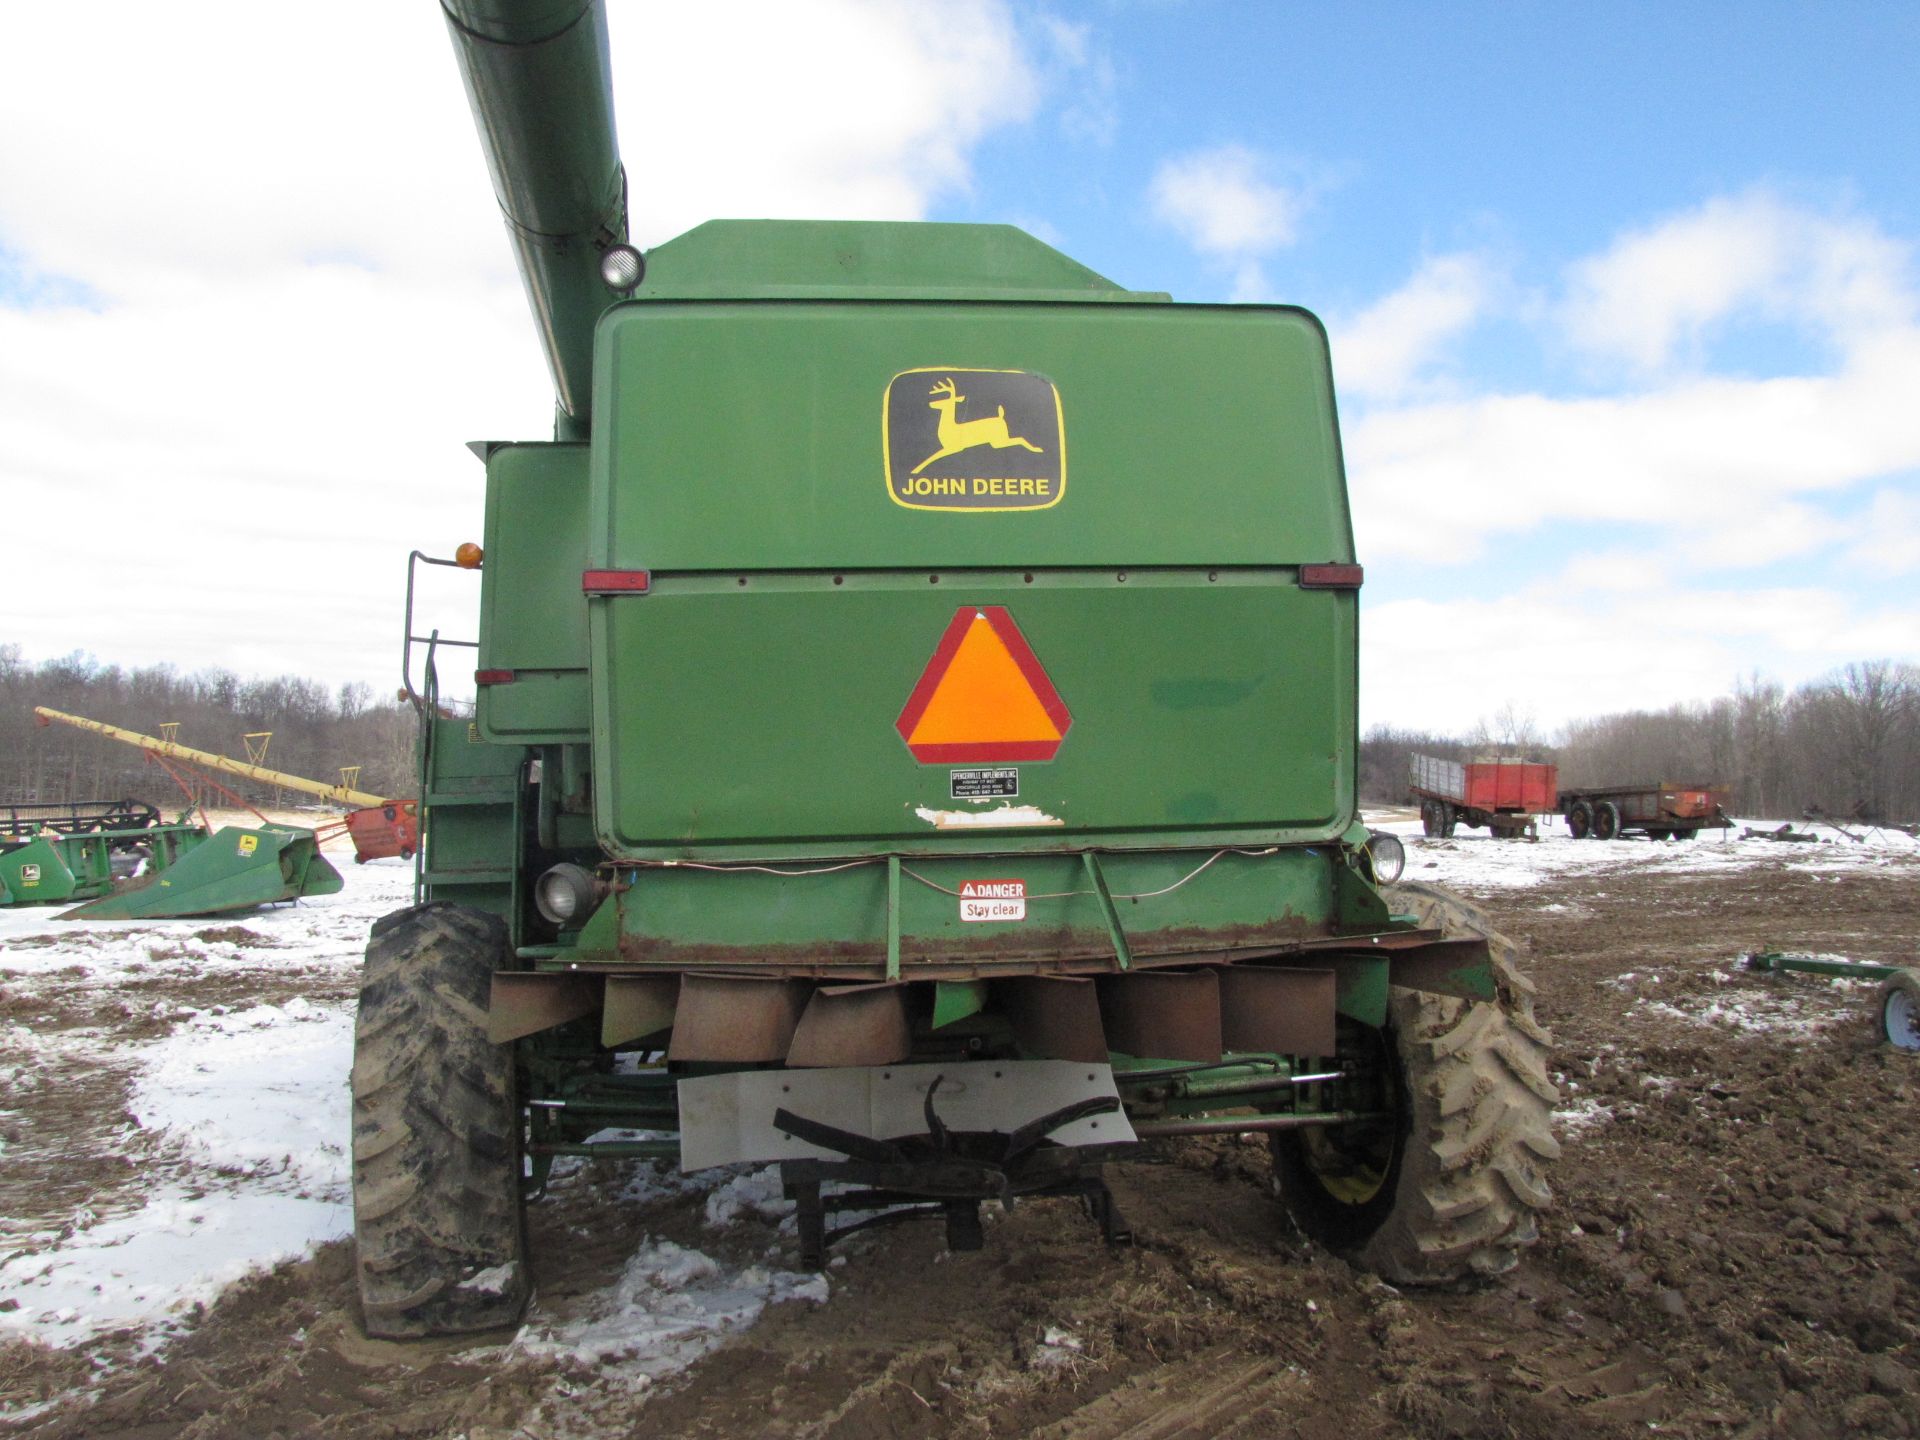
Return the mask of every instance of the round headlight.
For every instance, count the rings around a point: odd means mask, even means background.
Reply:
[[[540,914],[549,922],[563,927],[590,912],[596,899],[597,887],[592,873],[575,864],[565,863],[552,867],[540,877],[535,888],[535,902]]]
[[[1405,851],[1402,842],[1392,833],[1371,831],[1367,846],[1377,882],[1384,884],[1392,884],[1400,878],[1405,866]]]
[[[623,296],[632,292],[643,280],[645,272],[644,258],[636,248],[625,244],[614,244],[601,252],[600,271],[604,282],[610,289]]]

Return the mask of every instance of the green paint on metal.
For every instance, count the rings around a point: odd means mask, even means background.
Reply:
[[[617,892],[598,905],[582,925],[567,958],[573,963],[610,963],[618,959],[620,927],[619,896]]]
[[[939,981],[935,985],[932,1029],[937,1030],[978,1013],[988,1004],[988,984],[983,981]]]
[[[1165,301],[1164,294],[1127,291],[1028,234],[1007,225],[834,221],[715,220],[704,223],[648,252],[648,274],[635,300],[839,298],[852,293],[878,298],[919,299],[1013,297],[1023,299]]]
[[[1337,924],[1343,934],[1374,934],[1393,928],[1393,918],[1387,905],[1362,871],[1365,830],[1360,826],[1362,834],[1359,846],[1343,845],[1333,862],[1337,904]]]
[[[522,875],[524,774],[530,753],[526,746],[485,743],[476,720],[431,719],[424,728],[421,872],[423,899],[447,899],[504,914],[514,923],[514,943],[520,943],[518,893],[536,877]]]
[[[1873,979],[1888,979],[1901,972],[1902,967],[1844,960],[1828,960],[1811,956],[1774,952],[1755,952],[1746,957],[1745,964],[1748,969],[1764,972],[1790,971],[1839,978]]]
[[[623,957],[661,964],[707,963],[739,968],[832,962],[882,979],[888,957],[889,915],[898,915],[902,979],[930,965],[1028,958],[1115,962],[1114,938],[1106,910],[1079,854],[901,855],[898,903],[889,895],[889,866],[881,860],[831,867],[809,865],[720,868],[654,864],[636,869],[618,901]],[[1326,935],[1332,901],[1330,868],[1308,848],[1296,847],[1256,855],[1211,850],[1103,852],[1099,866],[1131,956],[1216,951],[1223,947],[1272,948]],[[963,922],[956,894],[967,879],[1021,880],[1028,896],[1026,920],[1004,924]]]
[[[763,588],[759,578],[687,589],[666,578],[649,595],[590,601],[596,672],[595,810],[602,843],[612,855],[642,859],[874,854],[903,849],[995,851],[1078,848],[1097,835],[1103,850],[1326,842],[1346,830],[1353,803],[1351,766],[1338,762],[1354,720],[1343,677],[1352,671],[1357,613],[1352,593],[1300,591],[1288,570],[1273,570],[1260,583],[1219,587],[1205,570],[1183,570],[1152,586],[1096,570],[1027,585],[1023,572],[953,575],[890,572],[851,589],[822,574],[803,588]],[[1075,719],[1054,760],[1021,764],[1012,824],[979,823],[999,807],[954,802],[949,766],[920,763],[894,726],[958,610],[988,604],[1005,607]],[[1274,762],[1281,737],[1288,762]]]
[[[497,194],[554,378],[561,416],[584,426],[589,402],[594,323],[612,298],[599,274],[600,247],[627,238],[626,183],[615,138],[605,5],[509,6],[490,0],[444,0],[447,21]]]
[[[588,655],[586,601],[580,586],[586,560],[588,451],[584,445],[516,445],[495,446],[487,460],[488,499],[481,578],[481,643],[475,668],[511,672],[511,682],[479,687],[477,714],[484,739],[513,744],[558,744],[589,739]]]
[[[1390,983],[1390,962],[1385,954],[1377,956],[1337,956],[1333,962],[1336,973],[1336,1012],[1365,1024],[1377,1027],[1386,1024]]]
[[[39,836],[19,847],[0,855],[0,893],[8,897],[6,903],[23,904],[61,903],[73,896],[79,882],[57,845],[47,836]]]
[[[1095,852],[1083,851],[1081,856],[1088,879],[1093,886],[1100,902],[1119,968],[1123,971],[1131,968],[1132,958],[1126,938]]]
[[[888,981],[898,981],[901,975],[901,934],[900,923],[901,883],[900,860],[897,855],[888,855],[887,860],[887,930],[886,977]]]
[[[1325,334],[1307,312],[1282,308],[1141,305],[711,302],[636,304],[612,310],[600,326],[589,535],[592,564],[655,572],[1004,567],[1011,552],[1031,568],[1297,565],[1353,558]],[[1016,370],[1044,376],[1058,393],[1064,435],[1065,497],[1049,508],[1010,513],[932,514],[896,503],[889,493],[883,402],[896,375],[941,364],[975,371]],[[984,443],[966,485],[1008,474]]]
[[[313,830],[271,826],[258,828],[225,827],[147,880],[62,913],[61,919],[117,919],[198,916],[245,909],[340,891],[345,883],[336,869],[320,854]]]
[[[43,834],[0,854],[0,904],[46,904],[100,898],[116,890],[111,858],[118,847],[137,845],[145,856],[149,876],[164,871],[182,855],[207,838],[205,827],[187,822],[184,817],[176,822],[123,830],[95,830],[74,834]]]

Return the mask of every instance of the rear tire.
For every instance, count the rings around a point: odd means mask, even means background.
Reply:
[[[508,926],[495,914],[435,901],[385,916],[372,929],[360,996],[352,1074],[353,1152],[356,1262],[366,1333],[380,1339],[411,1339],[495,1329],[518,1322],[531,1286],[524,1259],[521,1134],[512,1045],[494,1045],[485,1034],[491,977],[508,960]]]
[[[1473,907],[1440,888],[1411,881],[1384,892],[1390,908],[1454,938],[1477,934],[1488,940],[1498,994],[1496,1002],[1476,1002],[1394,987],[1385,1030],[1369,1031],[1399,1097],[1399,1123],[1371,1137],[1379,1147],[1370,1166],[1356,1153],[1370,1139],[1362,1133],[1331,1168],[1326,1157],[1339,1149],[1339,1136],[1298,1130],[1274,1134],[1274,1162],[1283,1196],[1303,1230],[1362,1266],[1398,1283],[1443,1284],[1509,1270],[1538,1235],[1537,1216],[1552,1202],[1545,1169],[1560,1153],[1551,1131],[1551,1108],[1559,1096],[1547,1069],[1552,1036],[1533,1018],[1533,987],[1514,965],[1515,947]]]
[[[1621,816],[1617,805],[1610,801],[1600,801],[1593,807],[1593,833],[1595,838],[1605,841],[1616,839],[1620,833],[1621,823]]]
[[[1593,813],[1586,801],[1577,801],[1565,812],[1570,835],[1575,839],[1585,838],[1591,833],[1593,826]]]

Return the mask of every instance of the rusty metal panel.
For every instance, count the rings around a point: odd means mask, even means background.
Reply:
[[[601,1039],[603,1045],[615,1046],[662,1032],[673,1025],[679,991],[679,977],[609,975],[606,980]]]
[[[1496,992],[1487,943],[1483,938],[1471,937],[1435,941],[1423,946],[1390,955],[1390,977],[1392,985],[1472,1000],[1494,1000]]]
[[[1095,983],[1084,978],[1024,977],[996,983],[996,990],[1009,1017],[1019,1047],[1029,1057],[1104,1064],[1109,1056]]]
[[[601,986],[598,976],[575,973],[500,972],[493,975],[488,1016],[488,1038],[494,1043],[506,1043],[588,1015],[599,1006]]]
[[[814,1068],[889,1065],[905,1059],[912,1048],[904,986],[896,984],[823,987],[815,991],[799,1021],[787,1058],[791,1066]]]
[[[1135,1057],[1210,1062],[1220,1059],[1223,1042],[1220,983],[1216,970],[1150,970],[1103,978],[1098,982],[1100,1005],[1108,1045],[1115,1051]]]
[[[1336,979],[1334,970],[1240,965],[1220,971],[1220,1001],[1223,1036],[1228,1052],[1272,1052],[1308,1056],[1330,1056],[1335,1053]]]
[[[689,975],[682,977],[668,1059],[675,1061],[771,1062],[785,1060],[811,988],[803,982],[788,980]]]

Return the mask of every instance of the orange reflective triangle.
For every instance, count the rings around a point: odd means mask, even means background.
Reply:
[[[978,763],[1052,759],[1072,722],[1063,702],[1004,606],[962,607],[953,618],[895,725],[913,754],[924,763]]]

